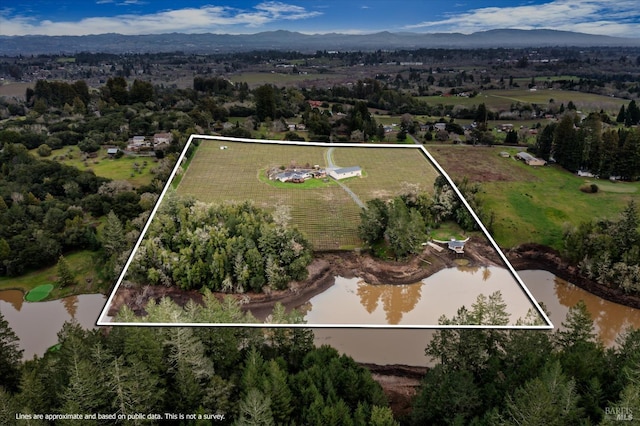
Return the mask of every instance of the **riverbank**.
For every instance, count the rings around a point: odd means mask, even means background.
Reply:
[[[287,290],[264,293],[248,293],[233,296],[242,300],[243,309],[251,311],[254,316],[260,320],[264,320],[272,310],[274,305],[279,302],[289,309],[299,308],[312,297],[325,291],[334,284],[336,275],[347,278],[358,277],[371,284],[409,284],[418,282],[444,269],[459,266],[462,260],[470,266],[503,266],[500,258],[484,239],[473,236],[465,246],[464,256],[457,255],[447,249],[440,252],[427,246],[422,253],[403,262],[386,261],[375,258],[366,253],[348,252],[325,252],[317,253],[308,268],[309,274],[306,280],[292,283]],[[576,265],[572,265],[561,257],[559,252],[547,246],[529,243],[523,244],[506,251],[505,254],[516,270],[531,269],[540,269],[545,270],[603,299],[640,310],[640,296],[626,294],[621,290],[599,284],[583,276]],[[158,301],[164,297],[168,297],[183,307],[190,299],[200,304],[202,296],[198,290],[184,291],[175,287],[153,286],[140,286],[124,283],[118,290],[110,307],[109,316],[115,316],[122,306],[127,305],[138,315],[142,316],[146,314],[144,308],[150,299]],[[216,295],[221,299],[227,294],[220,293]]]
[[[288,310],[299,308],[314,296],[323,292],[334,284],[336,276],[347,278],[357,277],[371,284],[410,284],[418,282],[444,269],[458,266],[462,260],[466,266],[503,266],[497,254],[485,240],[479,237],[473,237],[465,244],[464,255],[456,254],[445,248],[441,251],[428,246],[418,255],[412,257],[406,261],[389,261],[375,258],[368,254],[351,251],[347,252],[326,252],[316,253],[312,262],[308,267],[308,278],[303,281],[293,281],[286,290],[256,293],[232,294],[241,302],[243,310],[249,311],[259,320],[263,321],[272,311],[276,303],[282,303]],[[138,315],[146,315],[144,308],[150,299],[157,301],[167,296],[182,307],[190,300],[201,303],[203,297],[197,290],[183,291],[176,287],[154,286],[140,286],[125,282],[117,291],[107,314],[114,317],[124,304]],[[220,300],[229,294],[223,293],[215,293]]]
[[[630,295],[619,289],[600,284],[588,278],[581,274],[577,265],[573,265],[562,258],[559,252],[549,247],[537,244],[521,244],[505,253],[510,262],[516,270],[531,269],[541,269],[552,273],[562,279],[572,283],[584,290],[606,300],[636,309],[640,309],[640,295]]]

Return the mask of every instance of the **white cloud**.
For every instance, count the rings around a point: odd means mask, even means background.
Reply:
[[[321,13],[308,11],[302,7],[275,1],[259,3],[253,10],[242,10],[224,6],[205,6],[198,8],[190,8],[166,10],[144,15],[123,14],[111,17],[90,17],[75,21],[62,21],[40,20],[23,15],[11,16],[8,11],[0,12],[0,35],[80,35],[110,33],[117,33],[130,35],[178,32],[190,33],[205,32],[232,32],[241,28],[254,28],[280,20],[294,20],[305,19],[321,15]],[[124,0],[130,3],[139,0]]]
[[[640,16],[640,3],[636,0],[622,0],[618,1],[604,0],[554,0],[546,3],[507,7],[489,7],[469,10],[465,12],[449,14],[446,19],[435,21],[426,21],[413,25],[407,25],[404,29],[417,30],[469,33],[501,28],[530,29],[538,29],[542,28],[583,32],[603,35],[636,37],[640,36],[640,24],[637,20]]]

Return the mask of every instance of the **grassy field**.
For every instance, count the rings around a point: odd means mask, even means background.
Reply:
[[[455,105],[470,106],[484,103],[488,108],[497,109],[509,109],[511,105],[518,102],[522,104],[537,104],[543,106],[548,104],[551,98],[558,105],[564,103],[566,108],[569,101],[573,101],[577,108],[586,112],[604,110],[610,113],[617,113],[622,105],[626,105],[629,101],[600,95],[571,91],[544,89],[533,91],[526,89],[487,90],[472,98],[453,96],[425,96],[416,98],[431,104]]]
[[[81,152],[77,146],[68,146],[59,149],[53,150],[51,155],[46,159],[55,159],[63,164],[69,165],[77,168],[82,171],[87,170],[93,170],[96,175],[116,180],[127,180],[135,186],[141,186],[150,184],[153,178],[150,170],[156,166],[156,161],[155,157],[136,157],[124,156],[118,159],[109,159],[105,148],[99,149],[97,158],[90,158],[86,161],[82,161]],[[35,149],[31,151],[35,157],[40,158]],[[136,172],[136,163],[138,164]]]
[[[528,242],[540,243],[559,249],[562,245],[562,231],[566,223],[576,225],[584,221],[600,218],[615,218],[632,198],[640,203],[640,183],[616,183],[578,177],[556,166],[532,167],[511,158],[502,158],[498,154],[501,150],[514,154],[518,151],[513,149],[461,146],[428,146],[427,148],[453,179],[466,177],[472,182],[481,182],[486,209],[495,212],[494,237],[501,246],[506,248]],[[581,184],[594,182],[601,188],[597,194],[587,194],[578,190]]]
[[[177,188],[178,193],[189,194],[203,201],[211,202],[252,200],[257,206],[270,210],[279,205],[289,206],[291,222],[307,235],[317,250],[349,249],[361,245],[357,235],[360,209],[353,199],[339,186],[331,180],[322,184],[299,185],[295,184],[277,185],[266,181],[265,171],[272,167],[287,166],[293,163],[326,166],[327,147],[210,141],[203,140]],[[357,165],[363,168],[364,177],[347,179],[345,183],[364,202],[374,197],[390,197],[399,194],[406,182],[417,184],[424,188],[432,188],[436,173],[418,149],[362,148],[337,147],[332,154],[336,165],[344,167]],[[227,145],[230,149],[223,150],[219,149],[221,145]]]
[[[14,289],[23,291],[26,294],[31,290],[39,286],[49,284],[53,284],[54,288],[45,300],[51,300],[56,299],[70,295],[94,292],[102,290],[98,288],[104,284],[98,276],[96,270],[95,253],[90,251],[85,250],[69,254],[65,258],[78,284],[67,288],[61,288],[56,284],[57,274],[57,269],[56,265],[27,273],[18,277],[0,277],[0,290]]]

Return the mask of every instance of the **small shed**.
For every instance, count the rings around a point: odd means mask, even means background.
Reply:
[[[107,155],[112,158],[116,156],[118,154],[119,150],[118,148],[108,148],[107,151]]]
[[[457,254],[464,254],[464,246],[466,242],[466,240],[462,241],[461,240],[451,239],[448,243],[448,248],[453,251]]]

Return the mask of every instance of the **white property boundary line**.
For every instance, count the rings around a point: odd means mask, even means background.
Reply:
[[[96,323],[97,326],[160,326],[215,327],[302,328],[357,328],[380,329],[513,329],[536,330],[551,330],[554,326],[544,311],[537,302],[511,264],[450,177],[423,145],[413,144],[380,144],[301,142],[251,139],[192,134],[189,138],[172,171],[137,241],[132,250]],[[262,323],[159,323],[137,322],[114,322],[110,321],[107,314],[116,293],[123,281],[125,275],[158,209],[172,182],[185,159],[186,154],[194,139],[281,145],[332,147],[419,149],[436,169],[446,180],[472,216],[492,246],[497,252],[509,271],[538,313],[546,323],[545,325],[424,325],[354,324],[284,324]]]

